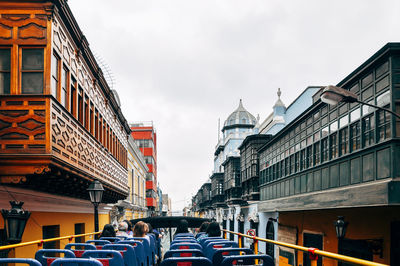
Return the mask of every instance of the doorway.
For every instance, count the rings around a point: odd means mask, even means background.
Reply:
[[[303,246],[308,247],[312,247],[321,250],[323,249],[323,237],[321,234],[303,233]],[[311,266],[311,261],[306,253],[304,253],[303,256],[303,265],[306,266]],[[322,266],[322,257],[320,256],[318,256],[317,264],[318,266]]]

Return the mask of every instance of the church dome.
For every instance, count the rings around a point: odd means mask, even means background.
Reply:
[[[243,107],[242,101],[240,98],[240,102],[238,107],[234,112],[230,114],[228,118],[225,120],[223,129],[221,130],[223,131],[226,129],[240,127],[244,127],[251,128],[255,126],[257,122],[256,118]]]

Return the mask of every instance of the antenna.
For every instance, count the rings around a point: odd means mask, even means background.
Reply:
[[[113,73],[110,67],[104,59],[95,51],[93,53],[96,60],[101,69],[102,69],[105,80],[106,78],[107,83],[111,90],[113,90],[116,83],[116,81]]]

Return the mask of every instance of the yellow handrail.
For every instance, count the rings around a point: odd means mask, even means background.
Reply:
[[[310,254],[317,255],[337,260],[352,263],[357,265],[378,266],[388,266],[385,264],[383,264],[369,261],[351,257],[334,253],[316,249],[312,248],[305,247],[297,245],[281,242],[273,240],[261,238],[260,237],[252,236],[223,229],[222,230],[225,234],[228,233],[236,234],[236,235],[249,238],[260,241],[271,243],[277,245],[286,247],[298,250],[309,253]]]
[[[74,238],[92,235],[95,235],[101,233],[101,231],[97,232],[95,232],[82,234],[65,236],[61,237],[45,239],[38,240],[16,244],[8,245],[4,246],[0,246],[0,250],[11,249],[26,246],[37,244],[41,247],[43,243],[61,240],[66,239],[70,239],[71,242],[73,238]]]

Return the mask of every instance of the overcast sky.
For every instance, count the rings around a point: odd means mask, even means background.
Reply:
[[[121,99],[123,113],[129,122],[153,120],[158,136],[158,179],[163,191],[171,196],[174,210],[181,210],[211,174],[213,167],[213,153],[217,143],[218,117],[223,122],[237,107],[241,97],[245,108],[255,116],[259,113],[262,120],[271,113],[275,101],[277,88],[281,88],[283,102],[288,106],[308,85],[321,85],[336,84],[388,42],[400,41],[400,0],[322,1],[252,0],[114,0],[69,0],[68,2],[77,21],[88,40],[91,48],[107,62],[116,79],[115,87]]]

